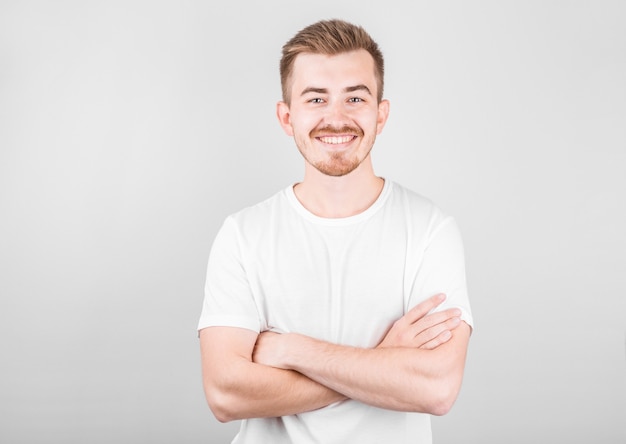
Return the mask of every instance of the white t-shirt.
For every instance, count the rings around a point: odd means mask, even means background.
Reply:
[[[245,328],[255,331],[295,332],[338,344],[371,348],[379,343],[391,325],[417,303],[437,293],[446,293],[447,299],[437,310],[458,306],[466,323],[473,325],[466,287],[463,247],[458,229],[453,219],[445,215],[431,202],[399,185],[386,180],[380,196],[366,211],[352,217],[328,219],[316,216],[302,206],[290,186],[267,200],[228,217],[216,237],[209,258],[204,302],[198,328],[225,326]],[[425,414],[392,411],[370,406],[354,400],[347,400],[310,412],[285,417],[244,420],[234,443],[402,443],[431,443],[430,416]]]

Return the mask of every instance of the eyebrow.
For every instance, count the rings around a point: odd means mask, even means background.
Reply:
[[[359,85],[348,87],[344,89],[344,92],[348,92],[363,91],[367,92],[370,95],[372,95],[370,90],[367,86],[363,84],[359,84]]]
[[[308,87],[302,91],[301,96],[305,96],[304,95],[309,93],[324,94],[328,93],[328,90],[324,88]]]
[[[358,91],[364,91],[371,95],[372,95],[370,90],[367,86],[363,84],[352,86],[344,88],[343,92],[348,93]],[[307,87],[302,91],[301,96],[309,93],[326,94],[328,93],[328,89],[324,88],[311,87]]]

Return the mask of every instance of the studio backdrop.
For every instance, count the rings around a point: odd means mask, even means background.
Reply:
[[[301,28],[319,19],[340,18],[362,25],[378,41],[386,58],[386,97],[392,103],[389,121],[372,152],[376,172],[428,197],[457,219],[465,244],[469,292],[475,320],[462,392],[450,414],[433,419],[434,443],[626,443],[626,173],[626,6],[620,1],[323,1],[215,2],[185,1],[5,1],[0,7],[0,443],[228,443],[239,425],[216,422],[203,397],[196,327],[201,307],[206,264],[214,236],[226,216],[302,179],[303,162],[292,140],[284,135],[275,118],[275,104],[280,98],[278,63],[282,45]]]

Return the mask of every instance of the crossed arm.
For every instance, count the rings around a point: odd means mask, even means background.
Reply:
[[[429,314],[430,310],[444,301],[442,295],[437,295],[417,305],[395,323],[377,347],[368,349],[337,345],[294,333],[280,334],[268,332],[258,334],[250,330],[227,327],[207,327],[200,332],[200,337],[204,388],[209,405],[218,420],[227,421],[246,418],[283,416],[314,410],[347,398],[355,399],[365,403],[387,409],[422,412],[440,415],[448,411],[456,399],[461,383],[470,331],[470,327],[459,319],[460,311],[455,309]]]

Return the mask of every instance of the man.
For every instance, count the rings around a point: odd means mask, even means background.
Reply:
[[[214,242],[208,265],[205,300],[199,325],[204,387],[209,406],[219,421],[244,420],[234,443],[431,443],[430,414],[443,415],[450,409],[460,389],[471,325],[471,314],[466,291],[462,243],[456,225],[427,199],[374,174],[370,152],[387,119],[390,104],[383,98],[383,57],[377,45],[362,28],[337,20],[318,22],[302,30],[284,46],[280,68],[284,100],[277,104],[278,121],[288,136],[292,136],[305,161],[304,179],[263,202],[227,218]]]

